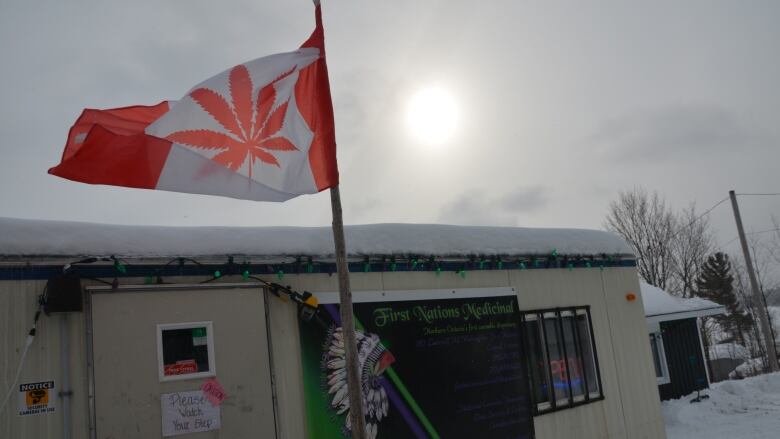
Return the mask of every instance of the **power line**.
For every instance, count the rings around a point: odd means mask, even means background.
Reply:
[[[708,214],[723,203],[729,199],[729,197],[725,197],[714,205],[695,218],[688,224],[680,228],[670,236],[673,238],[685,229],[691,226],[703,217]]]
[[[774,229],[770,229],[754,232],[747,233],[744,235],[753,235],[766,233],[771,232],[780,232],[780,228],[772,228]],[[737,240],[739,237],[737,236],[730,240],[725,243],[725,244],[721,245],[721,247],[724,247]]]
[[[735,195],[742,196],[780,196],[780,193],[739,193]]]
[[[780,196],[780,193],[737,193],[736,196]],[[772,232],[780,232],[780,228],[774,228],[755,232],[746,233],[746,235],[754,235]],[[720,247],[724,248],[728,245],[740,238],[737,236],[720,246]]]

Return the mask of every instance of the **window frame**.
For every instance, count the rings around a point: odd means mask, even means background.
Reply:
[[[213,326],[212,321],[201,321],[197,322],[167,323],[156,325],[157,354],[158,372],[158,377],[160,382],[178,381],[204,378],[216,376],[216,362],[214,349]],[[165,370],[162,335],[163,331],[168,330],[192,329],[206,327],[206,335],[208,362],[209,370],[207,371],[186,374],[170,375],[165,375],[164,370]]]
[[[545,369],[548,401],[536,402],[536,389],[531,370],[535,365],[531,364],[531,355],[526,351],[526,357],[533,412],[534,416],[568,409],[605,399],[603,389],[590,309],[589,305],[519,311],[523,335],[524,349],[527,344],[526,323],[535,322],[539,327],[538,333],[541,339],[537,341],[541,349],[539,353],[546,364]],[[566,376],[566,381],[568,389],[566,398],[558,398],[555,392],[551,361],[549,339],[546,320],[552,320],[556,328],[555,333],[556,341],[562,357],[567,359]],[[569,355],[566,351],[566,338],[564,327],[569,324],[575,350],[573,354],[582,372],[583,378],[583,392],[579,395],[573,395],[573,386],[568,364]],[[585,363],[590,361],[596,380],[596,391],[590,391]],[[583,336],[589,337],[591,358],[584,358],[582,350],[584,341]],[[587,321],[585,328],[586,335],[582,333],[578,320],[578,316],[583,316]]]
[[[655,346],[659,360],[661,376],[656,375],[657,384],[662,385],[671,383],[668,365],[663,340],[663,336],[661,331],[657,331],[649,333],[649,337],[651,337],[651,356],[653,352],[653,346]],[[654,372],[655,370],[655,358],[653,358],[654,366]]]

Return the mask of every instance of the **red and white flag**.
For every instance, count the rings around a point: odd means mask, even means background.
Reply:
[[[301,194],[314,193],[338,185],[338,175],[333,114],[324,49],[324,37],[320,6],[316,5],[316,30],[297,51],[272,55],[238,65],[198,84],[179,101],[165,101],[153,106],[136,106],[104,110],[85,109],[71,129],[60,164],[50,169],[49,174],[80,182],[213,195],[263,201],[284,201]]]

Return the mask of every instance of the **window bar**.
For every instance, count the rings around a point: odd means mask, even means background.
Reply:
[[[525,357],[527,383],[529,391],[529,401],[532,407],[533,415],[535,415],[539,412],[533,380],[533,378],[536,374],[533,369],[533,365],[530,362],[529,350],[527,350],[525,345],[526,331],[526,324],[525,313],[519,313],[520,325],[520,348],[521,352]]]
[[[584,387],[584,401],[589,403],[589,389],[587,377],[587,372],[585,366],[585,359],[581,349],[581,337],[579,332],[577,319],[578,317],[577,308],[572,308],[571,311],[573,313],[572,326],[573,333],[575,341],[575,350],[580,368],[580,372]]]
[[[542,347],[544,351],[544,355],[546,359],[548,379],[547,391],[551,406],[551,411],[555,411],[557,408],[557,403],[555,395],[554,383],[552,373],[551,360],[548,347],[547,349],[547,335],[546,326],[544,323],[544,314],[540,312],[537,316],[537,320],[542,330]]]
[[[565,369],[565,373],[567,382],[569,406],[573,405],[573,400],[571,380],[571,374],[570,376],[568,357],[566,346],[565,334],[563,328],[562,317],[559,309],[555,311],[558,326],[560,333],[559,332],[560,337],[559,340],[563,355],[563,365]]]
[[[591,341],[591,347],[596,370],[595,370],[597,379],[599,395],[602,397],[604,396],[600,371],[598,356],[596,349],[595,336],[593,329],[591,316],[590,311],[590,306],[586,306],[585,309],[586,311]]]

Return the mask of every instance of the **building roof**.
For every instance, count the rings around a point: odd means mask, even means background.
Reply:
[[[6,258],[38,256],[70,257],[114,255],[125,257],[181,257],[239,255],[273,257],[300,255],[331,258],[334,253],[333,235],[330,227],[189,227],[135,226],[8,218],[0,217],[0,256]],[[614,255],[634,259],[630,247],[618,236],[605,231],[573,229],[462,226],[424,224],[372,224],[345,226],[347,253],[352,256],[369,255],[419,255],[445,257],[476,255],[508,255],[517,256],[550,255],[554,250],[560,255]]]
[[[691,298],[682,298],[673,296],[669,293],[657,287],[651,285],[644,282],[640,282],[641,294],[645,311],[645,315],[648,323],[674,320],[711,315],[721,314],[725,313],[725,307],[709,300],[697,297]]]

